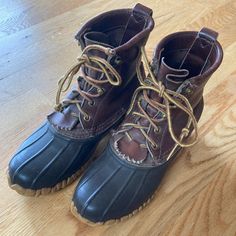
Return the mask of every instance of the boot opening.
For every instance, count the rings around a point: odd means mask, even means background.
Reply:
[[[94,18],[86,24],[76,36],[76,39],[80,40],[81,38],[84,42],[84,36],[89,32],[95,32],[98,34],[92,36],[94,41],[98,41],[102,40],[106,44],[110,45],[115,48],[120,46],[126,43],[143,31],[150,31],[153,27],[153,21],[151,17],[146,15],[138,14],[130,9],[123,9],[119,10],[116,10],[105,13],[98,16]],[[93,38],[96,36],[97,38]]]
[[[173,68],[177,70],[184,69],[190,71],[186,79],[203,74],[206,71],[215,63],[217,56],[217,45],[211,42],[206,39],[198,37],[198,32],[181,32],[177,33],[165,41],[164,43],[162,52],[160,56],[165,58],[165,61],[168,66]]]

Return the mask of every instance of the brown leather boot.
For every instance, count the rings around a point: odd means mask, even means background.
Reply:
[[[92,154],[99,142],[107,133],[110,129],[121,122],[129,106],[132,95],[138,84],[135,69],[140,58],[140,48],[145,45],[149,35],[154,26],[154,22],[152,18],[152,11],[148,8],[138,3],[133,9],[123,9],[110,11],[97,16],[90,20],[84,25],[76,36],[82,48],[82,54],[78,61],[59,82],[59,87],[56,99],[56,111],[49,115],[46,122],[23,143],[10,162],[9,167],[9,182],[10,186],[21,194],[34,195],[44,194],[58,190],[64,187],[73,181],[78,175],[82,167],[91,158]],[[65,99],[61,101],[61,93],[69,88],[72,81],[75,75],[77,75],[77,86]]]
[[[216,39],[217,33],[204,27],[200,32],[180,32],[172,34],[163,39],[157,46],[153,60],[151,70],[143,48],[144,64],[149,72],[149,76],[145,77],[143,69],[137,72],[141,85],[134,94],[133,101],[127,116],[123,122],[114,133],[105,151],[88,169],[82,177],[75,191],[72,204],[72,212],[81,219],[96,223],[102,223],[112,220],[118,220],[125,216],[131,216],[145,205],[153,195],[169,165],[182,147],[188,147],[197,142],[197,122],[202,114],[203,106],[203,89],[208,80],[221,63],[223,55],[222,48]]]

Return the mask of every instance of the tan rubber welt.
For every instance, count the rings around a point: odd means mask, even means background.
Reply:
[[[71,203],[71,212],[77,219],[86,224],[92,226],[105,225],[109,225],[121,222],[130,218],[135,215],[135,214],[139,212],[148,205],[155,195],[155,192],[152,196],[137,209],[135,210],[131,213],[118,219],[113,219],[103,222],[96,222],[96,223],[89,220],[81,216],[78,212],[73,201]]]
[[[95,158],[94,159],[89,161],[74,174],[61,182],[60,182],[53,187],[49,188],[44,188],[35,190],[31,189],[28,189],[24,188],[17,184],[12,184],[10,178],[9,173],[8,176],[8,183],[10,188],[14,190],[18,193],[25,196],[31,196],[36,197],[42,195],[47,195],[58,191],[65,188],[66,187],[75,181],[84,171],[87,167]]]

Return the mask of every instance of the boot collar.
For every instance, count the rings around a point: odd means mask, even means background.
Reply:
[[[112,32],[112,28],[125,28],[125,32],[123,34],[119,39],[117,34],[117,40],[113,40],[115,44],[114,48],[117,53],[126,50],[131,47],[136,45],[140,45],[140,42],[146,41],[146,38],[150,33],[154,27],[154,21],[152,17],[152,10],[138,3],[134,7],[133,9],[121,9],[109,11],[101,14],[88,21],[80,30],[75,37],[78,41],[83,50],[86,44],[85,33],[93,31],[107,33],[109,28]],[[132,31],[128,29],[131,27],[137,29],[138,33],[133,35],[129,35]],[[102,31],[106,28],[106,32]]]
[[[189,70],[184,63],[179,67],[174,67],[167,62],[166,57],[167,59],[166,52],[171,50],[180,52],[192,46],[195,41],[196,45],[193,49],[193,53],[201,55],[207,59],[205,65],[200,74],[194,75],[190,73],[187,75],[188,81],[184,82],[179,88],[180,90],[188,84],[190,83],[197,86],[204,87],[209,78],[217,69],[221,63],[223,58],[223,51],[221,46],[217,39],[218,34],[210,29],[204,28],[198,32],[196,31],[186,31],[174,33],[167,36],[160,41],[155,50],[152,64],[155,74],[158,76],[158,69],[162,67],[163,62],[174,71],[175,74],[181,73],[180,70]],[[162,74],[159,74],[159,78],[163,80]]]

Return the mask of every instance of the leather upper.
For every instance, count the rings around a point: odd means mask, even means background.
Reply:
[[[152,11],[138,3],[133,9],[124,9],[111,11],[98,15],[86,23],[77,34],[76,38],[81,46],[82,50],[88,45],[97,44],[109,47],[113,49],[114,55],[108,56],[96,50],[91,51],[92,56],[98,56],[108,61],[116,70],[120,74],[122,81],[121,86],[113,86],[108,83],[102,86],[104,93],[100,96],[94,99],[95,106],[91,106],[85,99],[81,101],[82,108],[93,118],[86,122],[80,115],[80,119],[70,116],[71,112],[78,113],[75,105],[71,105],[63,111],[63,115],[58,112],[54,112],[48,116],[49,122],[62,134],[70,137],[81,138],[87,138],[103,131],[104,128],[108,126],[122,115],[124,115],[129,105],[131,97],[138,84],[136,76],[136,64],[140,57],[140,47],[144,46],[150,33],[154,26],[154,22],[151,16]],[[89,69],[84,72],[91,77],[99,80],[103,80],[104,75],[98,72]],[[85,89],[92,89],[85,86]]]
[[[186,97],[190,103],[193,109],[198,105],[202,98],[203,88],[212,74],[219,66],[223,57],[223,52],[221,47],[216,39],[217,35],[212,31],[204,27],[200,32],[180,32],[172,34],[164,38],[158,45],[155,51],[152,63],[152,68],[157,80],[162,82],[166,89],[176,91]],[[155,162],[157,163],[165,161],[165,159],[171,151],[175,144],[169,132],[167,120],[163,117],[161,112],[151,106],[142,99],[142,106],[148,113],[152,117],[157,119],[159,129],[157,133],[146,118],[139,119],[132,112],[139,112],[137,105],[138,98],[133,109],[122,123],[138,122],[145,126],[149,126],[148,134],[153,140],[157,140],[158,147],[154,149],[147,143],[145,138],[140,131],[132,127],[127,131],[133,140],[117,131],[114,138],[114,144],[117,148],[119,155],[139,162],[146,161],[150,163]],[[187,115],[177,108],[173,108],[171,112],[174,131],[178,137],[187,122]],[[163,102],[161,97],[157,94],[150,91],[148,95],[153,99],[161,103]],[[202,109],[201,108],[196,115],[199,120]],[[144,143],[149,149],[145,149],[139,145]]]

